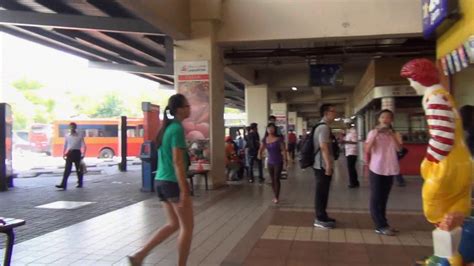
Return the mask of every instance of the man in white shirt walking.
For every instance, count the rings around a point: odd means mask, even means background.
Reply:
[[[357,154],[358,154],[357,149],[357,132],[355,128],[351,123],[351,120],[347,123],[346,121],[347,129],[345,138],[343,142],[345,145],[345,153],[346,157],[349,176],[349,183],[348,188],[355,188],[359,187],[358,175],[356,170]]]
[[[86,152],[86,147],[85,142],[83,137],[77,133],[77,124],[72,121],[69,125],[70,130],[70,134],[65,137],[65,142],[64,146],[63,157],[66,161],[66,163],[62,181],[60,185],[56,185],[56,187],[66,191],[67,187],[67,180],[71,172],[72,168],[72,164],[74,163],[76,170],[78,179],[77,188],[82,188],[83,184],[83,174],[81,164],[81,160],[83,159]]]

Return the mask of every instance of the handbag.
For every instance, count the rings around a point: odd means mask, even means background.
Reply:
[[[406,156],[407,152],[408,154],[408,149],[404,147],[403,147],[398,151],[397,152],[397,156],[399,160]]]

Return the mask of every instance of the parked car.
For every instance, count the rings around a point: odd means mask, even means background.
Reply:
[[[16,132],[15,131],[12,135],[12,139],[13,151],[18,152],[28,151],[32,151],[34,150],[34,146],[28,141],[24,139]]]

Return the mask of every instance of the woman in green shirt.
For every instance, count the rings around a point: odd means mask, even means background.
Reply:
[[[147,244],[133,255],[128,257],[131,265],[141,265],[144,259],[152,249],[162,242],[179,229],[178,244],[179,260],[178,265],[185,265],[188,257],[191,244],[194,221],[193,220],[193,211],[189,188],[186,179],[186,170],[188,163],[184,130],[181,122],[190,116],[190,106],[184,95],[180,94],[175,94],[169,98],[168,104],[164,111],[163,124],[157,136],[156,141],[158,152],[158,169],[155,177],[156,189],[159,199],[163,202],[165,211],[168,219],[168,223],[156,231]]]

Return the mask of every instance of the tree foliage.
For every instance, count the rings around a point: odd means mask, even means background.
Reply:
[[[97,118],[105,118],[116,117],[124,115],[126,115],[127,111],[125,107],[124,108],[124,103],[122,99],[117,95],[109,93],[110,94],[105,95],[102,102],[98,105],[95,111],[92,115],[92,117]]]
[[[54,120],[55,116],[54,111],[56,103],[53,99],[43,96],[41,90],[44,86],[39,81],[32,80],[25,78],[12,82],[12,86],[19,92],[23,95],[25,99],[29,101],[33,105],[34,113],[32,118],[32,122],[37,123],[46,123]],[[19,125],[14,127],[20,129],[26,129],[18,126],[26,126],[29,122],[25,115],[21,113],[21,109],[16,107],[14,109],[16,121]]]

